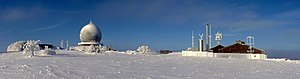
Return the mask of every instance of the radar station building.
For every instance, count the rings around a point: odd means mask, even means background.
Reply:
[[[190,56],[209,57],[225,58],[229,58],[248,59],[266,59],[267,57],[266,53],[262,50],[254,47],[254,37],[250,36],[246,37],[246,43],[240,40],[236,41],[236,43],[232,45],[226,47],[220,44],[220,42],[222,38],[222,34],[219,32],[216,33],[216,35],[215,40],[217,41],[217,45],[214,47],[212,47],[211,40],[211,26],[208,25],[210,24],[206,24],[206,34],[205,47],[204,49],[203,40],[203,34],[198,35],[200,36],[198,42],[198,47],[194,47],[194,36],[192,32],[192,47],[184,51],[182,51],[182,56]]]
[[[102,38],[102,34],[100,29],[91,21],[87,24],[81,29],[79,37],[80,37],[80,41],[77,46],[72,46],[68,49],[70,50],[83,51],[87,51],[89,47],[90,45],[91,47],[91,45],[96,47],[97,48],[105,48],[113,50],[112,49],[111,47],[108,48],[107,46],[103,46],[100,42]]]

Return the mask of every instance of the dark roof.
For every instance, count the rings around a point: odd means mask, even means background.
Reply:
[[[210,49],[211,50],[214,52],[220,52],[223,47],[224,49],[224,46],[220,45],[218,45]]]
[[[51,44],[39,44],[39,46],[41,49],[45,49],[45,46],[48,46],[48,48],[52,48],[55,47]]]
[[[249,53],[248,50],[249,52],[249,45],[245,45],[242,41],[237,41],[235,44],[225,47],[222,48],[221,46],[217,46],[211,49],[211,51],[212,49],[214,53]],[[257,48],[252,47],[252,51],[253,49],[254,51],[250,53],[256,54],[265,54],[265,53],[264,51]]]

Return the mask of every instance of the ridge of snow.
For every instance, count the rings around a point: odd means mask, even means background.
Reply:
[[[8,53],[0,53],[0,79],[36,79],[34,78],[46,79],[50,78],[55,79],[67,78],[68,79],[80,79],[84,78],[93,79],[121,79],[119,78],[126,79],[162,79],[160,78],[169,79],[181,79],[185,78],[192,79],[234,79],[232,78],[242,79],[296,79],[300,78],[300,67],[299,63],[282,62],[278,62],[262,60],[233,59],[219,58],[211,58],[189,57],[182,57],[178,53],[162,55],[141,55],[143,54],[132,55],[116,53],[104,54],[96,54],[90,55],[83,52],[69,51],[57,51],[55,55],[48,57],[40,57],[36,56],[32,58],[27,58],[22,55],[22,52]]]

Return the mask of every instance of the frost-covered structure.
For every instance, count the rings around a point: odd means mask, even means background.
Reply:
[[[149,46],[141,46],[139,47],[138,47],[137,51],[143,54],[147,53],[147,52],[151,50],[147,47]]]
[[[56,55],[56,54],[55,50],[53,50],[47,46],[46,45],[44,50],[40,50],[40,51],[36,53],[36,55],[41,56],[47,56],[52,55]]]
[[[95,45],[90,45],[87,50],[86,53],[94,53],[98,52],[97,49],[99,49],[94,46]]]
[[[22,53],[23,55],[32,57],[36,55],[39,56],[55,55],[56,53],[55,51],[57,47],[52,45],[53,44],[42,44],[40,40],[30,40],[26,41],[18,41],[9,45],[7,48],[7,52],[17,52],[22,51]]]
[[[15,42],[11,44],[7,47],[7,52],[14,52],[23,51],[23,47],[25,43],[26,45],[26,41],[18,41],[16,42]]]
[[[152,50],[148,47],[150,46],[139,46],[137,50],[137,52],[139,52],[141,54],[153,54],[153,52],[149,52]]]
[[[23,47],[24,48],[23,53],[23,55],[30,56],[31,57],[35,55],[35,51],[39,51],[40,49],[39,45],[40,41],[41,40],[34,41],[36,40],[30,40],[26,42]]]
[[[143,46],[139,46],[136,50],[137,51],[133,50],[127,50],[123,53],[128,54],[157,54],[155,52],[151,52],[151,48],[150,50],[149,46],[141,45]]]
[[[131,50],[127,50],[126,49],[125,54],[136,54],[137,52],[138,51]]]
[[[108,47],[106,46],[102,46],[98,45],[100,46],[90,45],[85,52],[86,53],[98,53],[102,54],[108,52],[106,51],[111,51],[106,49],[108,49]]]

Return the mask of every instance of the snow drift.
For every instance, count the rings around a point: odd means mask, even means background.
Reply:
[[[10,53],[0,53],[0,79],[68,79],[296,79],[300,78],[300,67],[299,63],[291,62],[279,62],[260,60],[235,59],[215,58],[187,57],[183,57],[176,53],[172,54],[156,55],[144,55],[140,54],[132,55],[116,53],[106,54],[84,54],[84,52],[68,51],[56,51],[56,55],[48,57],[42,57],[36,56],[32,58],[27,58],[20,54],[22,52]]]

